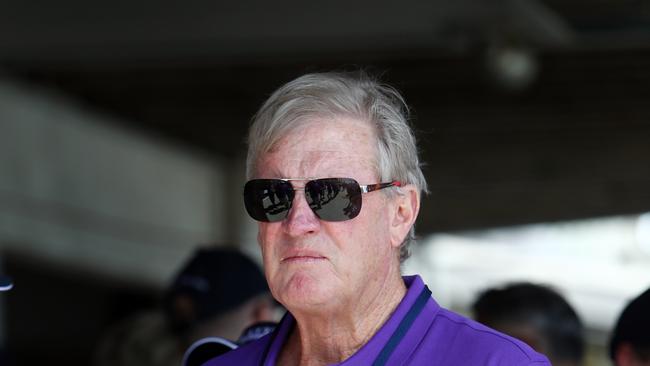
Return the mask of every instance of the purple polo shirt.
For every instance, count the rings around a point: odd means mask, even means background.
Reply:
[[[344,361],[335,365],[343,366],[364,365],[397,365],[478,366],[514,365],[551,366],[546,357],[534,351],[524,343],[462,316],[440,307],[435,301],[419,276],[405,276],[404,281],[409,290],[389,319],[369,341],[353,355]],[[276,366],[276,361],[284,344],[295,324],[294,318],[288,312],[274,332],[266,336],[207,362],[204,366],[234,365],[239,366]]]

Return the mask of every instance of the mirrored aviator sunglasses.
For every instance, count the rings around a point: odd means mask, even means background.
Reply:
[[[321,178],[307,181],[304,187],[305,196],[310,208],[318,218],[324,221],[345,221],[355,218],[360,212],[362,205],[362,194],[393,186],[401,186],[400,182],[396,181],[362,186],[355,180],[351,178]],[[296,191],[290,181],[305,181],[305,179],[255,179],[247,182],[244,188],[244,199],[247,212],[255,220],[265,222],[278,222],[283,220],[287,217],[292,205]]]

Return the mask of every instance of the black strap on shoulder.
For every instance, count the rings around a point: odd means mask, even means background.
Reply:
[[[431,296],[431,292],[426,285],[425,286],[416,300],[414,304],[405,316],[384,347],[373,364],[373,366],[381,366],[385,365],[395,349],[399,344],[406,334],[415,320],[424,308]]]

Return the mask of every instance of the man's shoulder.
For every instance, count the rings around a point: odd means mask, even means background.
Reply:
[[[232,365],[243,366],[254,365],[256,366],[260,364],[265,356],[270,342],[271,342],[271,334],[267,334],[267,335],[259,339],[250,342],[238,348],[228,352],[218,357],[211,359],[202,366],[213,366]]]
[[[440,308],[435,317],[418,353],[437,355],[442,355],[447,361],[440,364],[489,365],[551,365],[546,357],[533,350],[530,346],[521,341],[497,331],[466,317],[443,308]]]

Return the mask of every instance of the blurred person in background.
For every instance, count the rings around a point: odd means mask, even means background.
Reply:
[[[238,346],[238,341],[246,329],[257,324],[269,324],[275,320],[274,303],[261,270],[253,261],[237,250],[214,247],[205,247],[197,250],[176,275],[164,295],[162,308],[140,314],[121,323],[110,331],[100,344],[95,355],[95,366],[163,366],[170,365],[179,366],[188,357],[187,348],[204,340],[202,344],[221,346],[218,350],[213,347],[206,351],[219,354]],[[196,362],[200,350],[195,350],[192,362]],[[245,337],[261,336],[249,333]]]
[[[644,292],[629,303],[622,312],[619,317],[611,337],[609,351],[610,356],[613,361],[615,366],[650,366],[650,288]]]
[[[244,204],[250,216],[258,222],[258,242],[261,249],[266,277],[273,296],[289,310],[273,333],[209,361],[205,366],[232,365],[300,366],[317,365],[409,365],[466,366],[491,365],[546,366],[549,361],[523,343],[439,306],[419,275],[401,277],[401,264],[409,255],[409,245],[414,237],[414,226],[420,207],[420,193],[426,190],[426,182],[421,171],[415,138],[409,125],[406,105],[398,92],[361,72],[309,74],[287,83],[271,95],[255,116],[248,138],[247,176],[250,180],[244,185]]]
[[[530,283],[515,283],[499,288],[491,288],[481,293],[475,301],[472,307],[475,319],[480,322],[523,341],[539,352],[545,354],[554,366],[578,366],[583,364],[585,350],[584,331],[582,323],[577,313],[561,294],[548,287]]]

